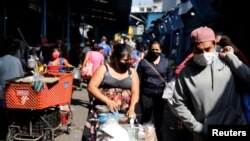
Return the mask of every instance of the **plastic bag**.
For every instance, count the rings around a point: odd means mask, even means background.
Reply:
[[[177,114],[173,106],[173,102],[174,98],[173,100],[173,95],[175,88],[175,83],[176,79],[174,78],[169,82],[167,83],[164,89],[164,91],[162,97],[164,99],[167,101],[168,106],[172,112],[176,115],[177,115]]]
[[[173,78],[170,82],[167,83],[164,89],[163,93],[162,98],[168,100],[172,105],[172,100],[173,94],[175,87],[175,80],[177,79]]]
[[[119,113],[118,112],[114,112],[112,113],[99,113],[98,116],[98,120],[102,123],[104,123],[111,119],[114,120],[116,120],[118,123],[119,117]]]
[[[145,137],[146,141],[157,141],[157,139],[155,129],[153,122],[147,122],[149,123],[144,123],[143,125],[145,132]]]
[[[130,141],[130,139],[127,131],[121,126],[119,124],[117,120],[117,119],[114,118],[114,116],[110,116],[104,123],[100,125],[100,130],[101,130],[112,137],[110,140],[115,141]]]

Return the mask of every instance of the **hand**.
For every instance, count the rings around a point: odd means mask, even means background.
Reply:
[[[112,100],[108,100],[106,103],[106,104],[109,108],[111,112],[117,112],[118,111],[118,107],[119,107],[118,103]]]
[[[130,107],[126,114],[129,118],[136,118],[136,114],[133,109],[130,109]]]
[[[225,58],[228,52],[229,53],[234,53],[234,49],[230,46],[225,46],[225,47],[221,49],[220,56],[223,58]]]

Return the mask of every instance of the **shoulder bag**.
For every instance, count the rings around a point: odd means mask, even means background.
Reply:
[[[88,58],[92,57],[92,55],[91,51],[87,59],[86,63],[82,68],[81,74],[82,78],[86,80],[86,79],[90,79],[92,77],[93,63],[92,64],[91,59]]]

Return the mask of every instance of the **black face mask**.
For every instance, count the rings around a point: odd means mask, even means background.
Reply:
[[[160,56],[161,53],[159,52],[149,52],[149,54],[148,54],[151,59],[155,59]]]
[[[123,72],[125,72],[129,69],[130,65],[130,63],[125,62],[127,63],[121,63],[121,61],[118,65],[120,70]]]

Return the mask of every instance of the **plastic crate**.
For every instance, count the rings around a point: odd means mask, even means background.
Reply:
[[[60,71],[58,70],[63,70],[63,66],[54,66],[50,65],[48,66],[47,67],[47,71],[56,72]]]
[[[60,65],[58,66],[54,66],[48,65],[47,68],[47,72],[54,73],[59,73],[59,72],[63,73],[67,72],[65,73],[73,72],[74,68],[75,67],[68,67]]]
[[[42,88],[39,92],[35,92],[31,84],[27,83],[8,83],[6,87],[6,107],[8,108],[29,109],[43,109],[52,106],[64,104],[69,103],[71,100],[72,95],[73,79],[73,74],[71,73],[52,73],[43,75],[50,75],[60,78],[59,81],[52,84],[45,84],[44,88]]]

